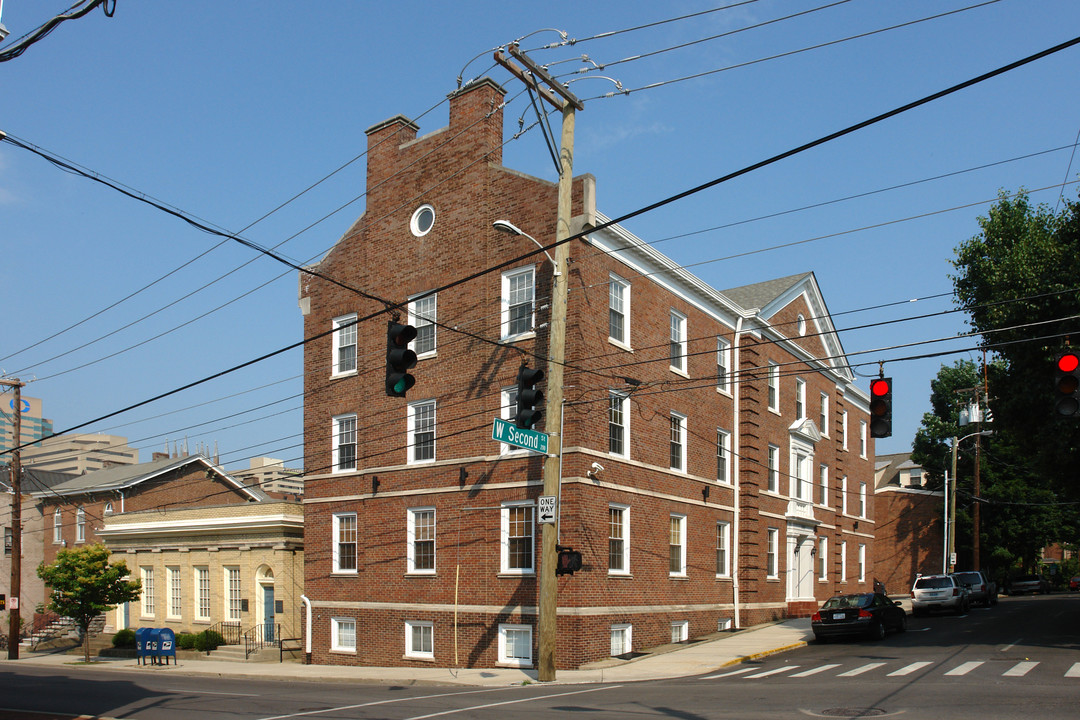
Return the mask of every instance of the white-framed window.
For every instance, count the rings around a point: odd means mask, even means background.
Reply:
[[[779,413],[780,409],[779,404],[779,365],[769,360],[767,368],[768,406],[769,410]]]
[[[113,503],[111,502],[106,502],[104,506],[104,510],[103,511],[105,515],[113,514],[114,510]]]
[[[769,492],[779,493],[779,478],[780,472],[779,468],[780,448],[775,445],[769,444],[767,450],[767,488]]]
[[[840,411],[841,425],[841,449],[845,451],[848,449],[848,414],[846,410]]]
[[[789,495],[795,499],[813,502],[813,481],[811,476],[812,456],[808,453],[812,451],[810,446],[792,445],[790,457],[790,473],[789,480],[790,484]]]
[[[825,507],[829,507],[829,469],[827,465],[821,464],[819,467],[819,503]]]
[[[717,479],[719,483],[731,484],[731,434],[723,429],[717,429],[716,451],[717,455]]]
[[[717,373],[716,377],[717,385],[717,389],[726,393],[731,393],[731,342],[721,337],[717,337]]]
[[[242,619],[242,595],[241,572],[239,566],[224,566],[225,603],[227,616],[227,620],[238,620]]]
[[[61,543],[63,539],[62,536],[62,510],[58,507],[54,510],[53,517],[53,542],[57,544]]]
[[[797,315],[796,326],[797,332],[799,336],[804,336],[806,333],[807,326],[805,317],[801,313]]]
[[[848,515],[848,481],[846,476],[841,478],[840,486],[841,496],[841,514]]]
[[[433,623],[426,621],[405,621],[405,653],[406,657],[429,659],[434,659],[433,638]]]
[[[669,350],[670,366],[672,370],[682,373],[687,373],[687,320],[686,316],[674,310],[670,310],[670,329]]]
[[[353,314],[337,317],[332,320],[333,331],[332,336],[333,352],[332,375],[336,376],[355,373],[357,369],[357,314]]]
[[[356,650],[356,622],[354,618],[336,617],[331,617],[330,621],[331,651],[338,652],[347,652],[354,653]]]
[[[629,406],[629,396],[624,392],[610,391],[608,408],[609,448],[609,453],[625,457],[629,457],[629,423],[630,419]]]
[[[670,517],[669,526],[669,576],[686,576],[686,515],[672,513]]]
[[[532,627],[527,625],[513,624],[500,624],[498,640],[498,664],[519,667],[531,667],[533,663],[532,658]]]
[[[730,561],[731,528],[730,523],[721,521],[716,523],[716,573],[717,577],[730,577],[731,572]]]
[[[858,507],[858,516],[861,518],[867,518],[867,484],[864,482],[860,482],[859,486]]]
[[[839,578],[840,582],[846,582],[847,576],[847,541],[840,541],[839,546],[840,572],[840,576]]]
[[[515,422],[517,411],[517,400],[518,390],[517,385],[513,386],[502,388],[501,393],[501,405],[500,410],[502,419],[511,423]],[[505,443],[500,443],[500,454],[503,455],[511,453],[523,453],[528,452],[526,449]]]
[[[632,624],[615,624],[611,626],[610,635],[610,647],[611,657],[617,657],[626,655],[632,652]]]
[[[167,615],[171,618],[180,618],[182,614],[182,579],[180,567],[170,566],[166,568],[169,592],[167,608]]]
[[[818,577],[820,581],[828,581],[828,568],[829,564],[828,551],[828,539],[823,536],[818,538],[817,549],[818,573]]]
[[[358,565],[357,560],[357,542],[358,538],[357,517],[356,513],[335,513],[332,519],[333,548],[332,561],[332,572],[337,573],[345,573],[356,574]]]
[[[141,615],[144,617],[153,617],[155,614],[155,576],[153,567],[140,567],[141,573],[142,590]]]
[[[819,429],[822,435],[826,437],[830,436],[829,421],[829,395],[825,393],[821,393],[820,397],[819,418]]]
[[[767,540],[766,569],[768,578],[779,578],[778,556],[779,546],[779,529],[771,527],[767,529]]]
[[[354,414],[333,417],[332,454],[332,472],[348,472],[356,469],[356,436],[357,418]]]
[[[609,340],[615,343],[626,347],[630,347],[630,283],[614,275],[610,275],[609,282]]]
[[[85,509],[81,506],[76,509],[76,543],[82,543],[86,541],[86,522]]]
[[[417,334],[411,345],[418,358],[431,355],[436,352],[437,314],[437,294],[432,295],[408,302],[409,324],[416,328]]]
[[[407,520],[407,572],[412,573],[430,574],[436,572],[436,512],[435,507],[409,508]]]
[[[436,459],[436,400],[430,400],[408,403],[408,424],[407,441],[409,448],[409,463],[415,463],[430,462]]]
[[[194,610],[195,618],[200,621],[209,621],[211,618],[211,604],[210,571],[208,566],[195,566],[194,571],[195,603]]]
[[[509,574],[533,574],[535,570],[535,544],[534,507],[531,501],[516,501],[512,502],[504,502],[501,507],[501,572]]]
[[[533,332],[535,327],[534,315],[535,309],[535,269],[533,265],[504,272],[502,276],[501,312],[502,339],[516,338]]]
[[[416,209],[410,219],[410,230],[415,237],[422,237],[432,230],[436,216],[434,208],[429,204],[424,204]]]
[[[865,582],[866,576],[866,545],[861,543],[858,546],[857,562],[858,578],[858,582]]]
[[[860,421],[859,433],[860,451],[860,457],[865,458],[867,457],[868,438],[868,427],[866,421]]]
[[[686,472],[686,435],[687,431],[686,424],[686,416],[672,412],[670,418],[669,467],[682,472]]]
[[[629,506],[618,504],[609,504],[609,565],[608,570],[609,574],[620,575],[629,574],[629,525],[630,511]]]
[[[671,635],[671,643],[680,643],[689,641],[688,633],[689,623],[686,619],[679,621],[673,621],[670,623]]]
[[[795,409],[796,419],[801,420],[806,418],[806,381],[800,378],[796,378],[795,383]]]

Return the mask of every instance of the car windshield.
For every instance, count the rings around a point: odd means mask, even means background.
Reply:
[[[833,597],[827,600],[822,607],[822,610],[828,610],[870,607],[872,599],[872,595],[845,595]]]
[[[916,580],[915,589],[936,589],[949,588],[953,587],[952,579],[945,577],[924,577]]]

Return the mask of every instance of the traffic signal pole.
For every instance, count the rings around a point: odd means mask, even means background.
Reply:
[[[21,546],[21,450],[21,389],[24,384],[17,380],[0,380],[0,385],[7,386],[13,389],[14,397],[13,447],[11,464],[12,508],[12,541],[10,595],[8,602],[9,619],[8,640],[8,660],[19,660],[20,626],[20,605],[22,557]]]

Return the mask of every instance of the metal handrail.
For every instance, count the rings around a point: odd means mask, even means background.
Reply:
[[[208,629],[208,632],[216,632],[222,636],[225,645],[238,645],[241,643],[242,627],[240,621],[220,621]]]
[[[249,658],[251,654],[263,648],[279,644],[281,636],[281,625],[273,623],[262,623],[254,626],[243,633],[243,642],[245,650],[245,659]]]

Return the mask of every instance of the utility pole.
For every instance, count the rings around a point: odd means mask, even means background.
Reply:
[[[0,380],[0,385],[13,388],[14,395],[13,410],[14,414],[12,459],[11,463],[12,509],[12,544],[10,594],[8,601],[9,619],[8,644],[8,660],[19,660],[20,624],[20,615],[19,598],[21,591],[21,531],[21,449],[21,388],[25,384],[17,380]]]
[[[559,172],[556,241],[550,326],[545,421],[549,428],[561,415],[562,410],[567,304],[567,273],[569,243],[561,242],[571,236],[570,228],[572,207],[571,200],[575,111],[583,109],[582,102],[523,53],[516,43],[509,48],[510,54],[524,65],[524,70],[513,63],[500,51],[496,51],[494,59],[563,114],[559,158]],[[538,623],[538,681],[555,681],[557,629],[557,524],[546,523],[542,525]],[[561,429],[554,433],[549,432],[549,450],[543,466],[543,495],[560,497]]]

